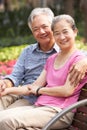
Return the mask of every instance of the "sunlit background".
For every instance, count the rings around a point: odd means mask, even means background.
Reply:
[[[36,7],[47,7],[51,8],[55,15],[59,15],[60,14],[65,13],[70,15],[75,19],[77,27],[79,31],[78,36],[76,40],[76,44],[78,48],[82,49],[83,51],[87,52],[87,0],[0,0],[0,66],[1,70],[0,72],[2,75],[2,70],[6,70],[5,71],[7,70],[1,66],[4,64],[7,68],[8,70],[9,62],[12,66],[10,67],[13,67],[13,65],[20,54],[20,53],[25,46],[32,44],[35,42],[35,39],[34,39],[30,30],[28,27],[27,22],[28,17],[32,9]]]

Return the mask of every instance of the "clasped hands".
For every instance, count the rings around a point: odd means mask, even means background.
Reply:
[[[39,95],[38,94],[38,92],[40,88],[41,88],[43,87],[39,87],[35,85],[28,85],[27,88],[28,88],[29,94]]]
[[[9,94],[24,95],[28,95],[33,94],[37,95],[37,91],[40,86],[33,84],[24,85],[26,86],[24,87],[25,86],[19,87],[10,87],[8,88],[7,82],[4,81],[6,80],[0,80],[0,96],[3,96]],[[81,81],[84,77],[87,71],[87,59],[86,58],[81,60],[75,64],[73,64],[69,71],[69,76],[70,74],[69,79],[71,83],[71,84],[75,84],[75,87],[80,81],[81,83]]]
[[[3,81],[0,81],[1,82],[2,82],[2,85],[0,85],[0,96],[4,96],[9,94],[22,95],[26,95],[35,94],[36,96],[37,92],[37,89],[40,87],[30,84],[19,87],[7,87],[5,83]]]

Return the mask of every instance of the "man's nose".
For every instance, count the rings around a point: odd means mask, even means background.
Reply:
[[[40,28],[39,32],[40,30],[40,33],[45,33],[44,29],[42,28]]]

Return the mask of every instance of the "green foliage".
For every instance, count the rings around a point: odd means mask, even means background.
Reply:
[[[31,35],[30,36],[26,36],[22,37],[23,36],[19,36],[12,38],[1,38],[0,41],[0,47],[4,47],[17,46],[22,45],[29,44],[29,45],[34,43],[35,41],[34,37]]]
[[[19,46],[7,47],[0,49],[0,61],[8,61],[13,59],[17,59],[22,50],[26,45],[23,45]]]
[[[31,32],[29,28],[28,29],[27,20],[30,13],[33,8],[32,7],[28,8],[24,6],[21,6],[21,8],[17,10],[18,9],[12,10],[14,11],[0,12],[0,37],[10,37],[14,38],[18,36],[24,36],[29,34],[30,36]],[[75,14],[74,15],[76,23],[80,29],[81,30],[80,32],[82,36],[83,30],[82,28],[83,24],[83,17],[81,12],[79,8],[79,0],[76,0],[75,5],[75,12],[74,12]],[[55,7],[51,8],[53,7],[50,7],[53,11],[55,15],[62,14],[60,13],[65,13],[64,11],[64,7],[63,7],[64,2],[62,0],[57,3],[59,3],[58,6],[56,4]]]
[[[29,27],[28,29],[27,20],[29,15],[31,11],[32,10],[25,7],[23,7],[18,10],[16,10],[5,12],[0,12],[0,36],[3,37],[12,37],[12,38],[17,36],[21,36],[19,35],[23,36],[27,34],[30,34],[31,33]]]
[[[82,40],[77,40],[76,43],[77,48],[81,49],[82,50],[87,50],[87,46],[83,44],[84,43],[80,41]]]
[[[7,61],[17,59],[21,52],[28,44],[24,44],[26,45],[14,46],[10,47],[0,48],[0,61]],[[76,43],[77,48],[84,50],[87,50],[87,46],[84,45],[81,41],[82,40],[77,40]]]
[[[35,43],[35,41],[32,35],[31,36],[21,37],[16,37],[15,39],[9,38],[2,38],[0,41],[0,61],[6,61],[14,59],[17,59],[20,53],[25,46],[28,45]]]

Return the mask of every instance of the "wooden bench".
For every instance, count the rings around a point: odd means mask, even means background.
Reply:
[[[63,130],[87,130],[87,85],[86,83],[82,89],[79,99],[79,101],[71,106],[67,108],[61,112],[59,113],[53,118],[48,122],[42,130],[51,130],[51,127],[54,122],[55,124],[55,120],[56,122],[60,117],[61,119],[61,115],[62,116],[68,112],[74,109],[75,108],[77,108],[77,112],[76,112],[72,123],[70,127],[65,129],[60,129]]]

